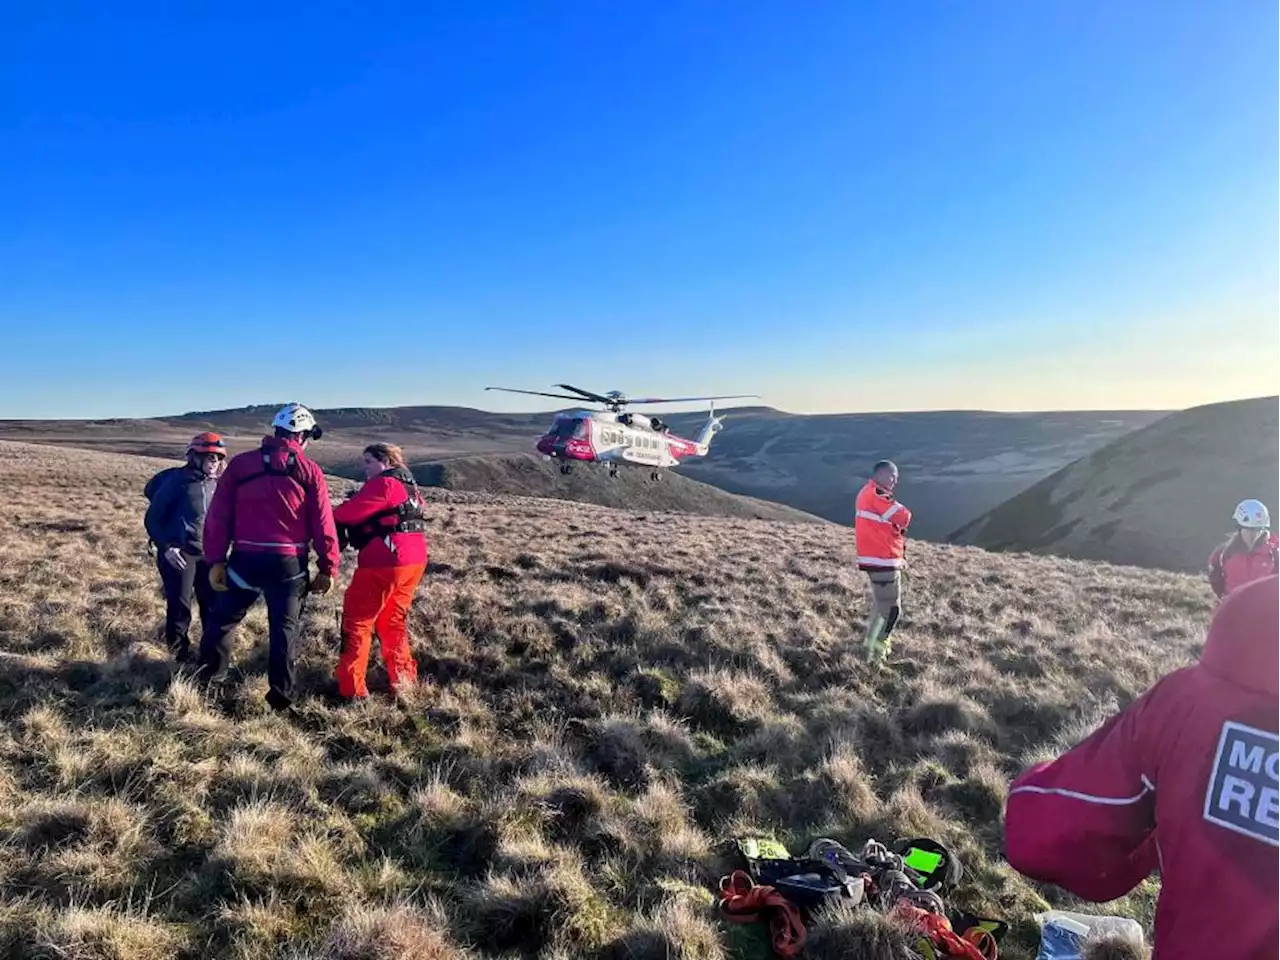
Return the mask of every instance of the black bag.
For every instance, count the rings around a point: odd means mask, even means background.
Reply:
[[[154,500],[155,496],[172,475],[185,471],[186,466],[165,468],[153,475],[147,482],[144,487],[143,493],[148,502]]]
[[[930,890],[940,893],[947,893],[958,885],[963,875],[963,867],[959,860],[940,842],[927,838],[900,839],[892,848],[902,859],[904,872],[923,890]]]

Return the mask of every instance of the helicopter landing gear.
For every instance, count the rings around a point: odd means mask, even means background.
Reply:
[[[567,476],[572,473],[572,464],[568,462],[561,462],[559,469],[561,474]]]
[[[617,479],[618,475],[618,468],[616,463],[610,463],[608,466],[608,477],[611,479]]]
[[[651,472],[650,478],[652,482],[659,482],[661,479],[661,473],[656,470]]]

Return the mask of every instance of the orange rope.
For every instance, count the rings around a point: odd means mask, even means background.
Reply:
[[[988,932],[979,928],[972,928],[962,937],[956,934],[949,921],[945,916],[924,910],[900,900],[891,914],[908,922],[933,944],[946,950],[948,956],[962,958],[966,960],[998,960],[998,949],[994,937]]]
[[[771,886],[755,885],[747,873],[740,870],[720,880],[720,912],[728,922],[748,923],[767,918],[770,927],[773,949],[780,958],[794,958],[800,955],[806,936],[806,931],[798,909]]]

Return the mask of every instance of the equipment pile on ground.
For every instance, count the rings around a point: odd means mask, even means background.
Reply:
[[[944,898],[962,878],[962,865],[941,843],[925,838],[902,840],[889,847],[873,839],[867,840],[857,855],[830,838],[813,840],[803,857],[793,857],[778,841],[748,838],[736,843],[746,867],[721,879],[720,913],[729,923],[765,922],[769,925],[774,952],[781,958],[800,957],[806,937],[805,917],[822,906],[841,902],[878,911],[903,923],[917,934],[915,948],[922,960],[953,957],[968,960],[998,960],[997,942],[1008,927],[1000,921],[957,915],[953,925]]]

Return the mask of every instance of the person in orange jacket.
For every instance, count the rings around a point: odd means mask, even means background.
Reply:
[[[333,509],[335,520],[350,545],[359,550],[357,568],[344,598],[342,621],[342,650],[336,672],[339,696],[349,700],[367,697],[366,675],[373,633],[377,631],[392,693],[415,684],[418,672],[411,652],[406,622],[416,587],[425,573],[428,555],[421,498],[415,480],[407,469],[401,448],[381,443],[368,446],[363,453],[366,482],[352,498]]]
[[[868,662],[881,662],[887,657],[891,646],[890,636],[901,613],[901,571],[905,565],[906,531],[912,519],[911,511],[896,500],[894,495],[900,472],[892,461],[882,460],[875,465],[872,477],[859,493],[856,501],[855,540],[858,567],[869,577],[873,608],[864,640],[864,651]]]
[[[1225,543],[1214,550],[1209,561],[1209,582],[1219,600],[1242,586],[1255,580],[1280,573],[1280,543],[1270,531],[1270,517],[1266,506],[1258,500],[1251,499],[1240,502],[1233,516],[1238,529]]]

